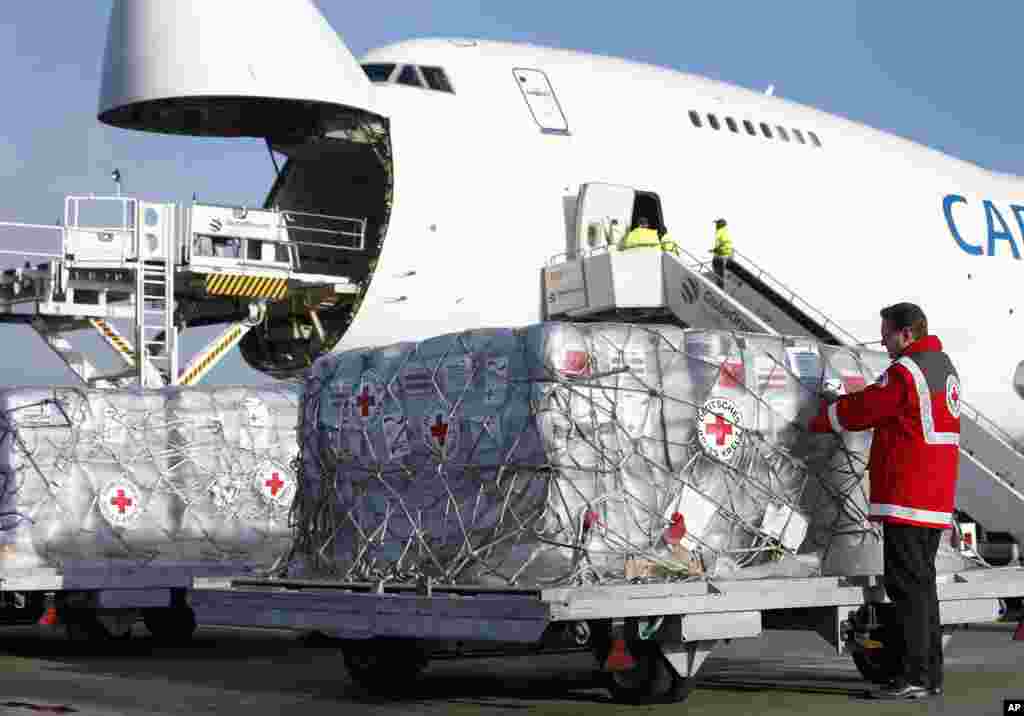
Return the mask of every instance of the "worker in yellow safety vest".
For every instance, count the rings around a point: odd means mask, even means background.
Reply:
[[[670,253],[678,257],[680,253],[678,244],[671,238],[667,228],[662,226],[662,233],[660,239],[660,244],[663,251]]]
[[[619,249],[623,251],[635,248],[646,247],[660,247],[661,242],[657,231],[650,227],[649,220],[645,217],[639,217],[636,225],[629,232],[622,241]]]
[[[733,254],[733,248],[732,241],[727,228],[727,222],[723,219],[719,218],[714,222],[715,230],[715,242],[713,248],[710,250],[713,255],[713,267],[717,283],[720,288],[724,290],[724,284],[725,270],[729,261]]]

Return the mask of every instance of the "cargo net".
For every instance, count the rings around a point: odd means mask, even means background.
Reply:
[[[372,350],[353,351],[324,357],[315,364],[306,386],[300,442],[303,458],[295,507],[296,545],[292,573],[360,582],[412,581],[499,586],[525,586],[677,580],[716,576],[812,576],[818,574],[881,574],[881,531],[867,521],[867,453],[871,433],[815,435],[803,429],[826,394],[861,390],[889,365],[885,354],[828,346],[811,341],[667,327],[552,323],[516,330],[475,331]]]
[[[287,555],[292,545],[288,514],[296,491],[298,391],[272,388],[218,387],[152,391],[16,388],[0,390],[0,569],[48,567],[66,570],[112,565],[221,566],[229,573],[266,573]]]

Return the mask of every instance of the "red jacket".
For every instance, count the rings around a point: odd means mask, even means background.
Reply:
[[[951,524],[959,463],[960,413],[960,387],[958,375],[937,337],[929,335],[909,345],[878,381],[860,392],[844,396],[827,406],[811,421],[810,428],[814,432],[874,430],[869,461],[871,491],[869,518],[876,521],[946,529]]]

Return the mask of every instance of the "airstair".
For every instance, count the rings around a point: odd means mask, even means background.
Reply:
[[[865,344],[749,258],[736,251],[728,265],[723,286],[719,287],[709,261],[702,261],[684,251],[679,257],[652,246],[618,252],[614,247],[602,246],[589,250],[553,256],[543,271],[545,318],[553,320],[669,322],[686,327],[809,337],[834,345],[861,347]],[[1019,544],[1024,544],[1024,449],[1009,434],[968,403],[962,401],[961,438],[957,509],[970,515],[989,531],[1010,533]]]
[[[262,325],[271,309],[286,315],[298,312],[314,326],[321,326],[316,312],[354,302],[362,288],[343,276],[314,274],[303,268],[303,258],[332,251],[361,251],[365,246],[366,220],[297,212],[194,203],[190,206],[145,201],[130,197],[68,196],[62,223],[55,225],[0,222],[3,256],[46,258],[44,263],[25,262],[0,274],[0,323],[29,324],[81,382],[100,389],[134,386],[196,385],[252,330]],[[179,337],[184,328],[227,323],[227,328],[196,354],[184,369],[179,369]],[[116,355],[121,367],[103,371],[80,339],[82,332],[97,333]]]

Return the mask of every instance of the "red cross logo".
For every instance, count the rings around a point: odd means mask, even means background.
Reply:
[[[715,423],[705,423],[706,431],[716,437],[716,444],[719,446],[725,446],[726,438],[733,433],[733,426],[720,415],[715,417]]]
[[[264,483],[266,487],[270,488],[272,497],[276,497],[278,491],[285,486],[285,483],[281,480],[278,472],[273,472],[270,480],[268,480]]]
[[[376,398],[369,393],[369,386],[364,385],[362,394],[357,397],[356,401],[360,409],[362,417],[368,417],[369,413],[369,408],[376,405]]]
[[[449,425],[443,422],[443,415],[439,414],[436,417],[436,422],[430,429],[431,435],[443,449],[448,433]]]
[[[133,504],[133,500],[127,497],[126,497],[124,489],[119,488],[117,491],[117,496],[111,499],[111,505],[117,507],[120,514],[126,514],[126,508]]]

